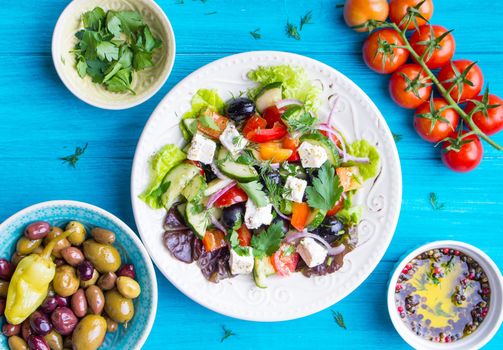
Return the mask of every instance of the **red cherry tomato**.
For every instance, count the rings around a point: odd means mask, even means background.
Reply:
[[[368,67],[377,72],[383,74],[388,74],[395,71],[407,61],[409,55],[409,51],[403,48],[397,48],[393,46],[396,45],[402,46],[405,44],[399,34],[394,29],[382,29],[371,33],[366,40],[363,46],[363,58]]]
[[[251,237],[252,237],[250,232],[246,226],[245,224],[242,224],[240,228],[237,230],[239,243],[240,246],[249,246],[251,241]]]
[[[255,116],[250,117],[246,123],[242,131],[243,134],[245,135],[254,130],[259,129],[263,129],[267,127],[267,121],[263,118],[258,115],[253,115]]]
[[[459,150],[450,149],[455,142],[449,141],[444,142],[442,146],[442,160],[446,166],[455,171],[462,172],[467,172],[476,168],[481,161],[483,154],[483,148],[479,138],[473,134],[462,138],[463,145],[459,145]],[[463,136],[467,131],[463,131]]]
[[[248,132],[245,136],[250,141],[258,143],[262,143],[272,141],[279,140],[284,137],[287,133],[287,128],[279,123],[275,123],[272,128],[264,129],[256,129]]]
[[[396,71],[391,77],[389,84],[389,92],[393,100],[400,106],[404,108],[416,108],[429,99],[432,89],[431,80],[419,65],[415,64],[405,64]]]
[[[414,116],[414,127],[418,133],[424,140],[435,143],[440,141],[450,136],[454,135],[459,121],[458,113],[453,108],[445,109],[441,109],[449,105],[443,98],[434,98],[432,102],[426,102],[417,109]]]
[[[300,157],[297,150],[299,144],[299,140],[292,137],[288,135],[288,136],[284,137],[282,141],[282,146],[283,148],[292,150],[292,155],[286,160],[289,162],[295,162],[300,160]]]
[[[187,160],[189,159],[185,160],[186,163],[194,165],[199,168],[199,171],[200,175],[205,176],[205,173],[202,167],[200,162],[199,161]]]
[[[414,8],[422,2],[423,2],[418,9],[421,16],[428,20],[432,17],[434,7],[433,6],[432,0],[391,0],[389,5],[390,7],[390,12],[389,14],[390,20],[398,25],[403,29],[406,25],[408,20],[407,29],[415,29],[415,23],[411,20],[410,22],[406,17],[404,21],[404,17],[408,14],[410,8]],[[426,24],[425,20],[419,17],[415,17],[416,22],[418,26]]]
[[[271,261],[275,269],[277,274],[281,276],[286,276],[295,271],[297,264],[299,260],[299,254],[295,252],[295,246],[287,244],[283,244],[276,253],[272,256]]]
[[[227,207],[237,203],[239,203],[247,201],[248,197],[245,191],[240,188],[236,186],[234,186],[226,192],[219,198],[215,201],[214,206],[218,208]]]
[[[286,109],[284,108],[279,108],[274,105],[265,109],[262,114],[262,118],[264,118],[267,122],[267,127],[272,128],[276,122],[277,123],[284,124],[281,118]]]
[[[389,10],[389,6],[387,0],[346,0],[344,7],[344,18],[348,26],[353,28],[359,32],[368,31],[367,27],[354,28],[355,26],[359,26],[364,24],[370,20],[381,21],[385,21],[388,16]]]
[[[473,121],[481,131],[488,135],[492,135],[502,130],[503,130],[503,100],[497,96],[489,93],[487,96],[477,96],[474,100],[481,103],[477,104],[470,100],[465,107],[465,113],[470,114],[475,108],[479,108],[473,115]]]
[[[464,78],[462,76],[463,72],[474,62],[467,60],[458,60],[450,62],[452,64],[447,64],[442,68],[438,74],[438,78],[446,90],[451,90],[450,95],[454,100],[462,102],[475,97],[479,94],[482,88],[484,80],[482,72],[478,65],[475,64],[469,69]],[[458,81],[463,83],[461,91],[458,91]],[[453,70],[452,65],[454,65],[459,73],[459,74]]]
[[[439,41],[436,39],[447,33],[447,29],[438,25],[426,25],[421,27],[413,33],[410,39],[411,46],[418,55],[422,56],[431,45],[434,49],[424,57],[427,66],[432,69],[440,68],[449,62],[452,58],[454,54],[456,46],[454,38],[451,33],[447,34]]]

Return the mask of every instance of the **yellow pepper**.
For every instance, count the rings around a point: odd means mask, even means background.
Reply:
[[[18,264],[9,284],[5,312],[5,317],[10,324],[17,325],[21,323],[26,319],[40,306],[47,296],[49,284],[51,283],[55,275],[56,266],[51,257],[52,251],[57,242],[69,236],[72,232],[68,231],[50,241],[41,254],[32,254],[22,259]]]

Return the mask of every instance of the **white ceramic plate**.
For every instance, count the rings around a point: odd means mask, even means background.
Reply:
[[[392,135],[380,112],[366,94],[346,77],[334,69],[318,61],[302,56],[284,52],[259,51],[233,55],[206,65],[190,75],[173,88],[157,107],[145,127],[137,147],[132,170],[131,187],[133,209],[136,223],[145,246],[161,272],[181,291],[198,303],[217,312],[236,318],[259,321],[282,321],[306,316],[326,308],[344,298],[362,283],[374,269],[384,254],[392,238],[400,211],[402,191],[402,180],[398,155]],[[149,183],[149,158],[166,143],[185,144],[178,126],[180,116],[190,109],[190,99],[199,88],[217,89],[224,100],[254,84],[245,77],[248,71],[260,65],[277,65],[281,64],[302,66],[312,79],[323,85],[322,101],[327,101],[319,111],[320,119],[326,116],[330,109],[328,96],[335,94],[339,95],[334,123],[350,141],[363,138],[376,145],[381,156],[381,171],[375,181],[368,181],[355,200],[364,207],[363,219],[359,227],[361,246],[346,256],[344,266],[337,272],[328,276],[307,278],[297,272],[287,278],[274,277],[268,278],[268,289],[261,289],[256,287],[251,276],[243,275],[214,284],[206,281],[195,263],[188,265],[173,258],[162,243],[162,222],[166,210],[153,210],[137,198]]]

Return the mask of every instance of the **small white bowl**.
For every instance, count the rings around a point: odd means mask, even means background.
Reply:
[[[137,0],[133,1],[121,0],[73,0],[64,10],[57,21],[52,38],[52,56],[56,71],[67,88],[77,97],[88,104],[101,108],[113,110],[127,109],[140,104],[152,97],[165,83],[172,69],[175,60],[176,44],[173,29],[165,13],[153,0]],[[116,93],[110,92],[100,85],[93,83],[88,75],[83,79],[79,76],[75,67],[75,58],[71,51],[77,42],[75,33],[82,28],[81,15],[85,12],[91,10],[97,6],[101,6],[104,10],[127,10],[140,12],[155,36],[161,39],[164,45],[154,51],[154,60],[155,66],[133,73],[132,89],[136,92],[136,96],[130,93]]]
[[[401,337],[411,346],[416,349],[427,350],[446,350],[479,349],[492,339],[500,327],[503,320],[503,279],[500,271],[492,259],[479,249],[469,244],[457,241],[446,240],[432,242],[424,245],[407,254],[397,265],[389,281],[387,299],[389,315],[395,328]],[[417,335],[411,331],[399,316],[395,302],[395,286],[399,276],[405,265],[417,256],[426,251],[439,248],[449,248],[457,250],[473,258],[483,269],[487,274],[491,291],[491,298],[488,315],[475,332],[468,336],[452,343],[436,343],[425,339]]]

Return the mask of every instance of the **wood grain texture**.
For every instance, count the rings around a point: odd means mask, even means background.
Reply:
[[[457,239],[474,244],[486,251],[501,268],[503,264],[503,228],[501,221],[503,206],[503,154],[485,146],[484,162],[473,173],[455,174],[446,169],[438,159],[438,151],[421,140],[412,128],[411,112],[394,106],[387,93],[387,77],[375,74],[367,69],[361,59],[360,48],[365,35],[352,32],[343,23],[341,10],[334,6],[341,1],[269,0],[265,1],[228,0],[186,1],[164,0],[157,1],[173,23],[177,40],[177,55],[174,69],[166,85],[148,102],[127,111],[104,111],[84,104],[67,91],[55,73],[50,54],[51,36],[56,20],[68,1],[7,0],[0,8],[0,153],[0,220],[33,203],[53,199],[76,199],[97,205],[119,216],[135,229],[130,203],[129,183],[132,157],[142,128],[155,106],[174,85],[197,68],[229,54],[251,50],[282,50],[304,54],[328,64],[345,74],[361,87],[379,107],[393,132],[403,137],[398,144],[403,174],[403,199],[401,215],[395,236],[383,260],[371,276],[351,295],[331,308],[343,314],[348,328],[346,332],[335,325],[329,309],[299,320],[272,324],[245,322],[225,317],[203,308],[180,293],[157,270],[159,285],[159,306],[155,325],[144,349],[183,349],[206,348],[259,349],[272,348],[303,349],[317,347],[370,348],[375,349],[408,348],[391,326],[384,301],[388,276],[398,258],[406,251],[424,242],[440,239]],[[490,0],[467,0],[453,1],[437,0],[433,22],[454,29],[457,46],[456,58],[477,59],[494,94],[503,95],[503,37],[499,19],[503,16],[503,8]],[[295,23],[308,10],[313,10],[313,23],[304,27],[301,41],[286,38],[284,29],[287,19]],[[90,144],[75,170],[62,163],[58,158],[72,153],[75,147]],[[446,209],[434,212],[429,202],[429,192],[435,192]],[[237,334],[220,344],[223,324]],[[486,347],[496,349],[503,347],[502,331]],[[248,32],[260,27],[261,39],[255,41]],[[503,133],[495,137],[503,143]]]

